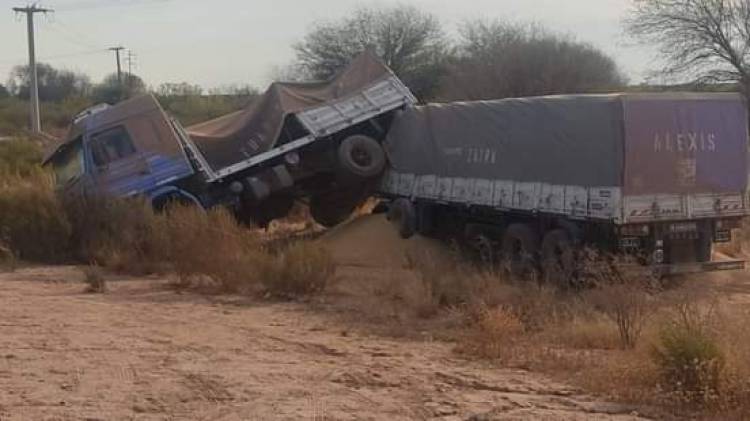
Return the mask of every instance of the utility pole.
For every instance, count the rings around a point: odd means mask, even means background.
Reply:
[[[128,50],[127,55],[125,59],[127,61],[128,71],[127,76],[128,74],[127,84],[129,89],[132,88],[132,78],[134,63],[136,56],[132,51],[133,50]]]
[[[54,10],[38,7],[34,4],[26,7],[16,7],[12,9],[17,13],[25,13],[27,20],[28,42],[30,79],[30,126],[32,133],[36,134],[41,133],[41,125],[39,101],[38,86],[38,79],[35,52],[35,48],[34,13],[46,13],[51,12]]]
[[[123,86],[122,79],[122,73],[120,55],[120,51],[124,50],[124,47],[120,46],[116,47],[109,48],[110,51],[114,51],[116,56],[117,72],[118,85],[122,91]]]

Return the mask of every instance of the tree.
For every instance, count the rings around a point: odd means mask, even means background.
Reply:
[[[440,100],[478,100],[567,93],[598,92],[620,87],[626,82],[615,62],[602,52],[589,44],[578,42],[570,38],[550,33],[538,26],[498,21],[491,22],[475,21],[465,23],[460,29],[460,37],[454,57],[441,84]]]
[[[186,82],[182,82],[180,83],[162,83],[157,90],[156,94],[160,96],[199,96],[203,94],[203,90],[202,86],[190,84]]]
[[[746,98],[750,97],[750,67],[748,60],[750,53],[750,0],[634,0],[633,8],[625,22],[627,31],[638,39],[658,46],[661,54],[666,59],[666,65],[663,71],[670,76],[687,78],[697,83],[730,82],[737,82]]]
[[[41,101],[53,101],[58,102],[68,98],[86,96],[90,93],[91,87],[90,78],[84,74],[66,70],[57,69],[50,65],[43,63],[37,63],[37,77],[38,81],[39,97]],[[8,85],[9,91],[14,95],[24,99],[28,99],[30,90],[30,68],[27,64],[22,66],[16,66],[12,69]]]
[[[330,78],[347,65],[352,59],[369,47],[373,47],[379,56],[418,96],[429,97],[434,93],[447,54],[447,42],[439,21],[432,15],[407,6],[399,6],[391,8],[373,9],[369,8],[361,8],[355,11],[352,16],[336,21],[320,24],[307,34],[303,40],[295,46],[299,67],[312,77],[318,79]]]
[[[106,76],[102,82],[94,87],[92,95],[95,102],[101,102],[113,104],[123,100],[146,92],[146,86],[143,80],[135,74],[124,72],[122,75],[122,85],[118,80],[117,74],[113,73]]]

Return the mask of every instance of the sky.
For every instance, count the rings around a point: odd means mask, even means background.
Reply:
[[[106,48],[122,45],[134,53],[133,72],[155,87],[164,82],[191,82],[209,88],[231,85],[251,85],[262,88],[270,82],[275,69],[294,60],[293,46],[317,22],[339,19],[361,6],[409,4],[434,14],[444,23],[447,34],[454,34],[458,25],[465,20],[498,18],[508,20],[540,23],[551,30],[569,35],[599,47],[615,59],[632,83],[640,83],[657,64],[653,50],[637,45],[623,33],[621,22],[629,7],[630,0],[368,0],[139,0],[44,0],[39,5],[56,11],[46,16],[36,15],[38,60],[62,68],[84,72],[97,81],[116,69],[114,54]],[[26,5],[29,0],[0,0],[0,83],[5,83],[13,65],[27,63],[26,19],[16,15],[11,8]]]

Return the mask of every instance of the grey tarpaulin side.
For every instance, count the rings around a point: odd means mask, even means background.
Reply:
[[[507,180],[522,182],[537,182],[588,187],[622,185],[624,138],[622,103],[617,95],[583,95],[500,100],[465,103],[435,104],[407,109],[394,122],[387,139],[386,146],[391,164],[397,172],[420,175]]]
[[[272,149],[277,144],[281,130],[288,115],[306,110],[333,100],[346,98],[359,92],[371,85],[391,76],[391,72],[372,52],[365,52],[354,60],[348,67],[330,81],[306,83],[273,83],[264,95],[256,100],[245,109],[217,119],[189,127],[187,131],[210,165],[216,171]]]

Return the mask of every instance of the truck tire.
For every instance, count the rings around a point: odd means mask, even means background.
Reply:
[[[498,259],[500,248],[498,238],[500,237],[497,228],[492,226],[488,226],[481,224],[467,224],[465,228],[464,237],[468,246],[475,254],[479,259],[482,264],[492,267],[498,263]]]
[[[313,195],[309,204],[309,208],[311,216],[315,222],[326,228],[332,228],[344,222],[350,217],[357,205],[356,201],[336,200],[341,198],[338,198],[334,195]]]
[[[508,227],[503,235],[502,246],[502,256],[505,262],[508,273],[515,278],[524,279],[538,275],[536,262],[539,249],[539,243],[538,238],[534,230],[526,224],[513,224]]]
[[[338,148],[337,154],[339,166],[343,177],[349,177],[353,176],[360,179],[367,179],[375,177],[381,174],[386,164],[386,155],[381,145],[375,139],[362,135],[353,135],[343,140]]]
[[[541,248],[541,259],[544,281],[564,287],[568,287],[575,284],[576,265],[576,255],[574,243],[569,233],[563,229],[556,229],[548,232],[544,237]]]
[[[388,220],[392,222],[397,229],[400,236],[404,239],[408,239],[414,236],[416,232],[416,211],[412,202],[407,199],[401,198],[394,201],[390,204],[389,211],[387,216]]]

